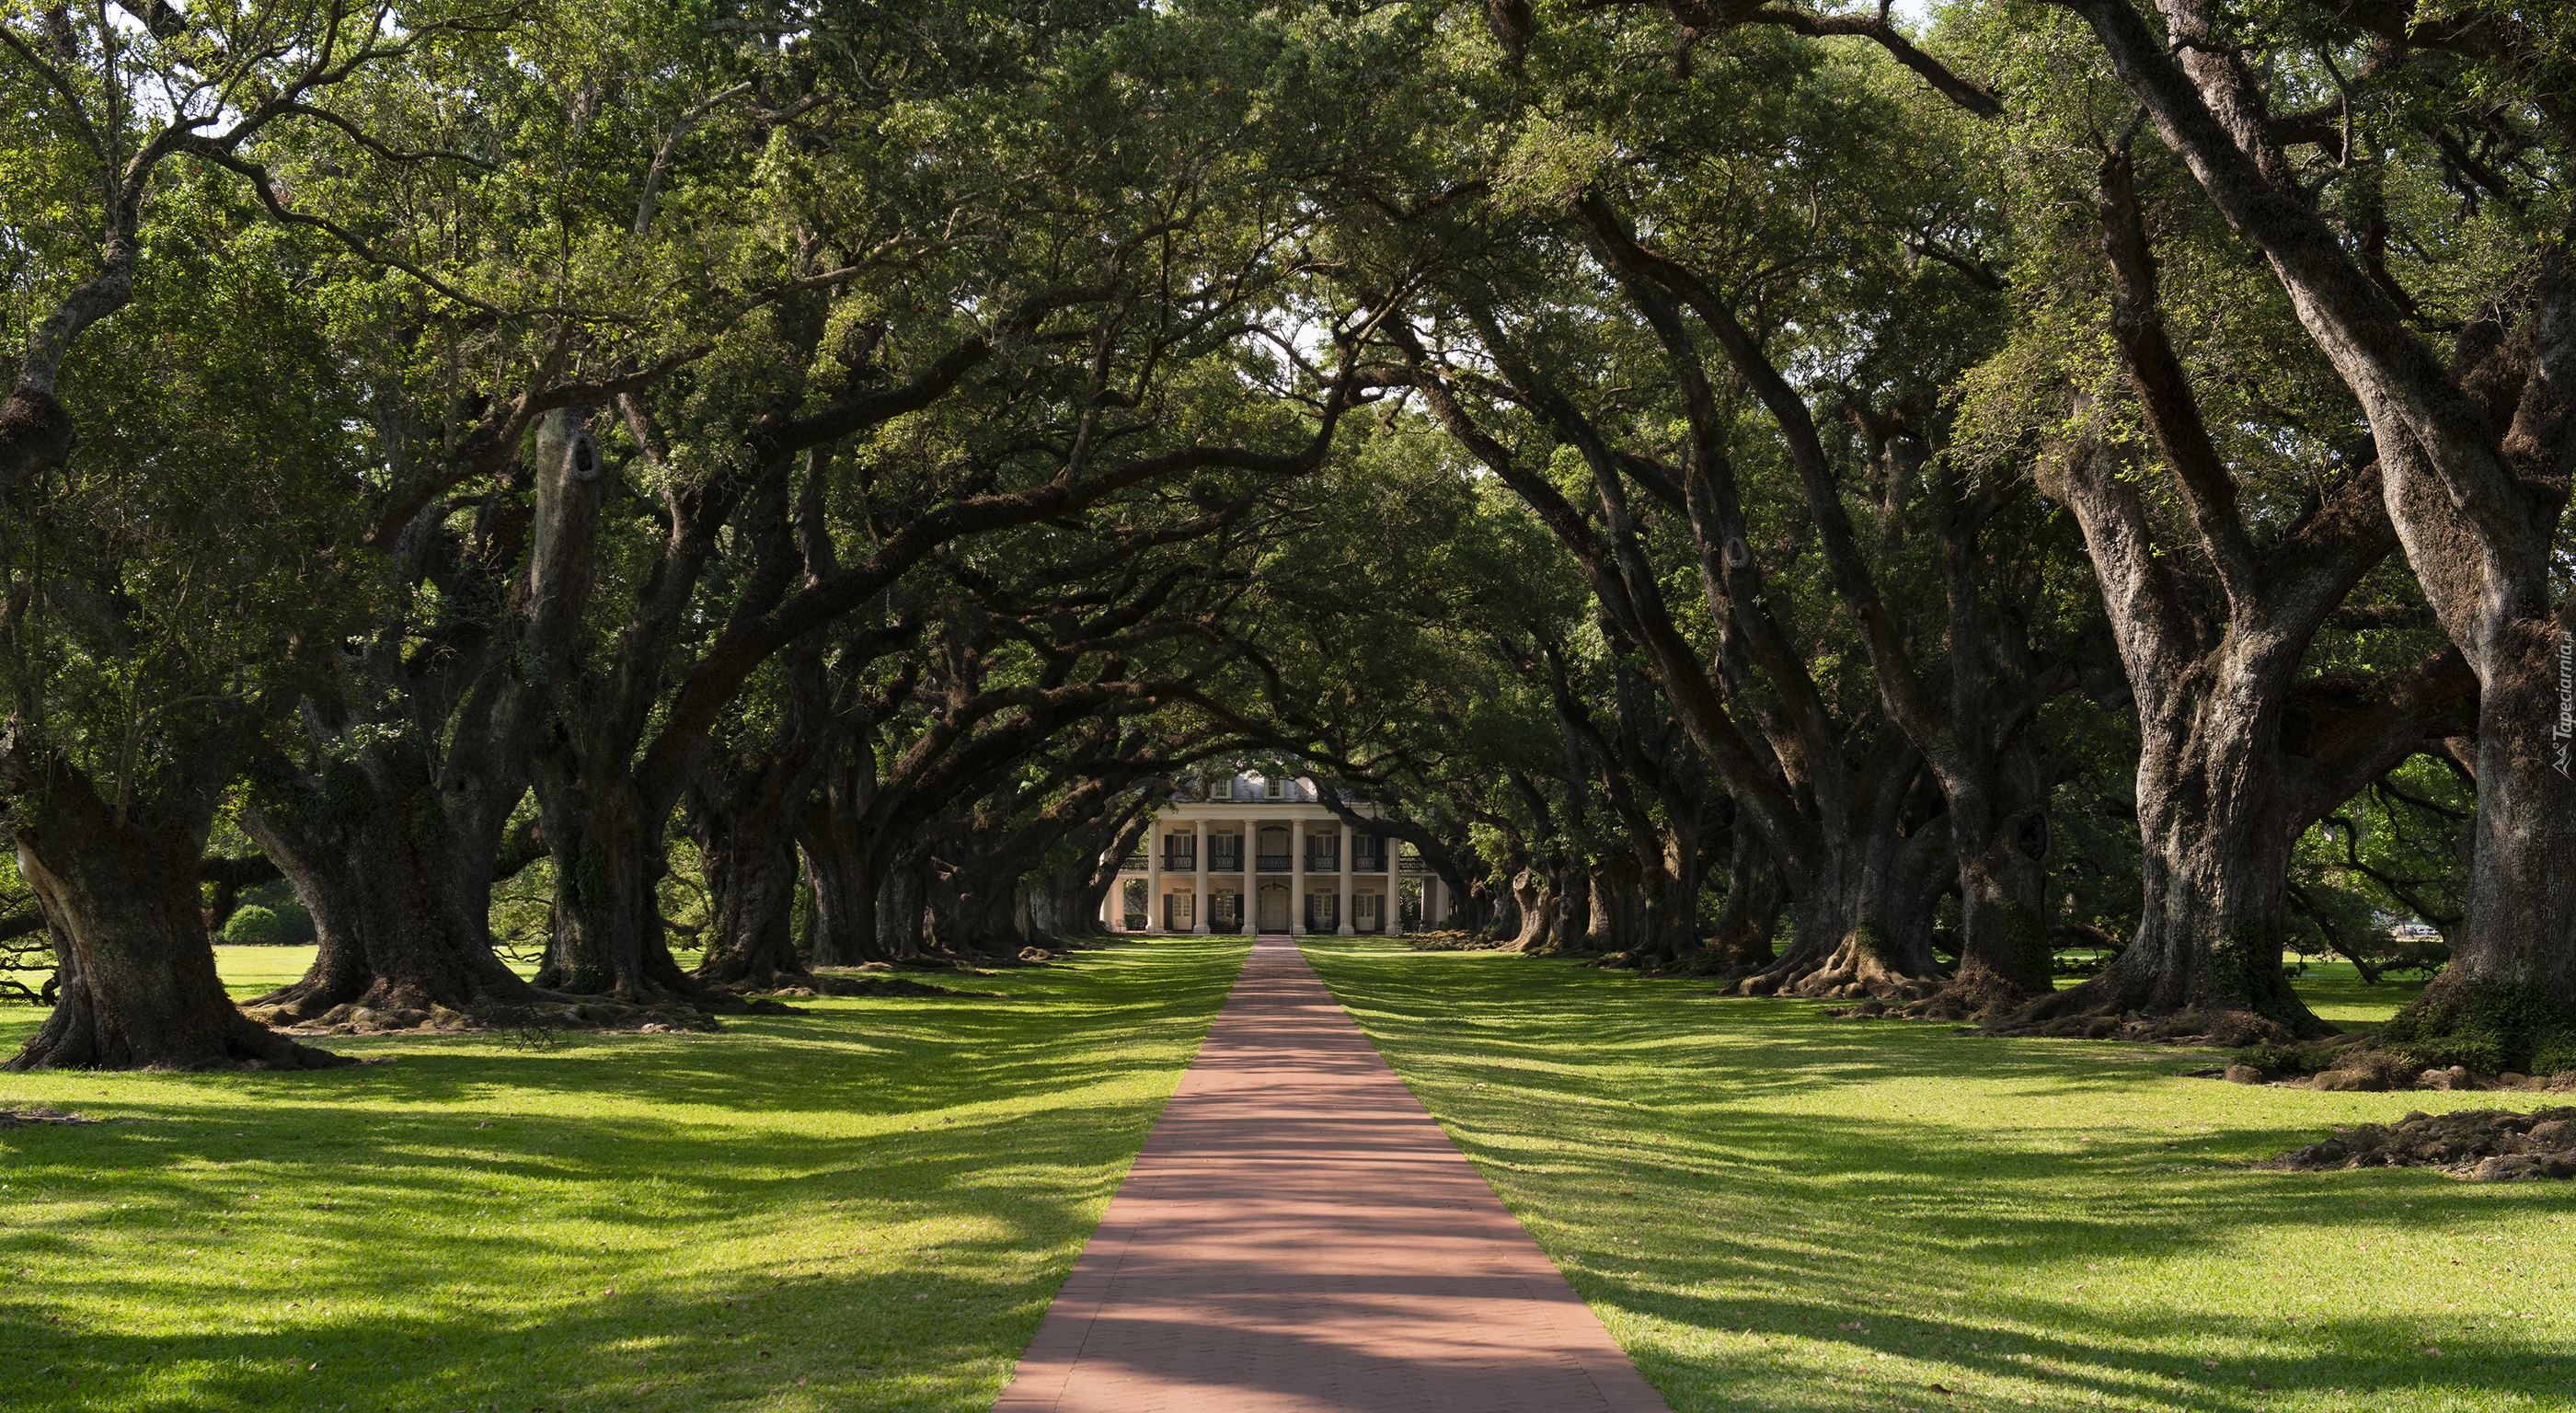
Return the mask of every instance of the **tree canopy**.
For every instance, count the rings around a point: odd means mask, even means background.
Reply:
[[[1121,865],[1166,809],[1240,770],[1308,778],[1353,832],[1411,853],[1457,929],[1510,945],[2013,1030],[2294,1041],[2326,1032],[2282,979],[2288,948],[2444,969],[2403,1028],[2419,1048],[2526,1066],[2576,1026],[2576,613],[2567,493],[2576,454],[2576,35],[2505,5],[1952,0],[1915,25],[1874,7],[1560,3],[515,3],[19,6],[0,14],[0,263],[19,370],[0,417],[0,775],[22,892],[1,932],[49,940],[53,1018],[15,1065],[329,1065],[277,1026],[484,1020],[542,1005],[702,1019],[856,966],[995,961],[1126,925]],[[207,950],[246,889],[281,879],[313,924],[312,972],[243,1009],[224,999]]]

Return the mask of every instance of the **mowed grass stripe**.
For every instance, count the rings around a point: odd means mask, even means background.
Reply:
[[[2326,1093],[2233,1086],[2178,1074],[2214,1063],[2210,1053],[2083,1042],[1966,1039],[1937,1024],[1820,1020],[1816,1003],[1716,998],[1708,988],[1499,953],[1410,953],[1384,942],[1309,938],[1303,946],[1328,985],[1677,1410],[2017,1409],[2430,1410],[2457,1413],[2576,1409],[2576,1184],[2465,1184],[2426,1170],[2278,1175],[2242,1166],[2354,1121],[2542,1096]]]
[[[1204,1035],[1247,949],[1221,936],[1078,952],[1063,965],[961,981],[1008,997],[813,1000],[811,1016],[738,1019],[713,1036],[582,1036],[533,1052],[488,1037],[332,1037],[332,1047],[397,1063],[304,1075],[44,1074],[0,1076],[0,1101],[55,1106],[115,1122],[0,1131],[0,1330],[13,1352],[3,1405],[18,1410],[889,1409],[988,1408]],[[13,1047],[42,1017],[33,1009],[0,1012],[0,1043]],[[227,968],[277,970],[265,949],[225,949]]]

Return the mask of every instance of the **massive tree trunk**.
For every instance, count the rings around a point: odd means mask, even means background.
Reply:
[[[2140,1011],[2159,1015],[2198,1010],[2226,1029],[2225,1013],[2249,1011],[2295,1036],[2324,1029],[2290,989],[2281,966],[2289,849],[2297,831],[2285,813],[2276,743],[2286,665],[2274,663],[2267,672],[2220,655],[2214,663],[2164,664],[2139,692],[2142,747],[2136,794],[2142,853],[2143,910],[2136,935],[2099,977],[2021,1013],[2012,1023],[2023,1026],[2054,1016]],[[2236,1023],[2249,1040],[2260,1028]]]
[[[2258,547],[2239,515],[2233,483],[2205,425],[2189,378],[2164,329],[2157,266],[2128,154],[2119,150],[2101,168],[2103,246],[2112,287],[2112,332],[2167,475],[2192,515],[2213,588],[2195,589],[2159,549],[2146,507],[2114,454],[2088,438],[2067,453],[2057,489],[2083,526],[2135,701],[2143,740],[2137,791],[2142,848],[2143,908],[2138,935],[2111,965],[2085,985],[2039,999],[2006,1022],[2014,1027],[2139,1011],[2168,1016],[2187,1011],[2225,1033],[2251,1038],[2315,1035],[2330,1029],[2304,1006],[2282,976],[2287,867],[2295,836],[2337,800],[2388,767],[2434,724],[2413,692],[2425,674],[2416,672],[2379,728],[2325,743],[2324,759],[2296,760],[2284,744],[2304,654],[2328,615],[2397,543],[2382,505],[2377,463],[2344,478],[2311,515],[2269,547]]]
[[[1574,908],[1574,896],[1566,886],[1568,870],[1554,860],[1536,861],[1513,877],[1513,888],[1520,925],[1511,949],[1535,955],[1545,955],[1573,949],[1582,919]]]
[[[763,738],[734,744],[702,763],[688,789],[688,820],[700,849],[707,889],[714,904],[697,978],[709,984],[740,987],[775,986],[790,978],[810,985],[810,975],[796,951],[793,921],[798,882],[795,811],[812,792],[827,742],[828,707],[820,646],[806,639],[782,653],[782,675],[786,686],[778,730]]]
[[[2424,1000],[2425,1015],[2482,988],[2529,988],[2576,1015],[2576,804],[2576,775],[2557,751],[2576,691],[2559,669],[2576,606],[2553,602],[2555,553],[2576,442],[2576,279],[2559,232],[2541,245],[2509,335],[2492,323],[2472,323],[2459,356],[2446,368],[2307,195],[2270,130],[2261,75],[2244,57],[2250,51],[2196,0],[2160,0],[2171,41],[2152,30],[2127,0],[2067,0],[2092,26],[2122,79],[2234,228],[2261,248],[2309,334],[2359,400],[2381,451],[2386,510],[2442,625],[2481,682],[2477,821],[2466,919],[2453,940],[2454,962]],[[2526,83],[2548,91],[2541,113],[2557,144],[2573,139],[2563,61],[2531,48],[2533,31],[2480,23],[2460,62],[2507,93]],[[2347,17],[2383,37],[2402,40],[2413,19],[2402,9]]]
[[[921,959],[926,955],[924,934],[927,858],[918,849],[905,851],[879,876],[875,890],[875,932],[878,946],[889,960],[899,963]]]
[[[561,746],[541,753],[537,775],[540,823],[554,860],[556,931],[535,980],[540,987],[578,994],[606,996],[629,1004],[704,1003],[712,995],[683,971],[669,952],[657,887],[669,868],[660,828],[666,812],[651,806],[633,780],[612,769],[593,769],[585,779],[567,759],[579,754]]]
[[[797,852],[786,825],[785,805],[727,811],[700,793],[688,814],[703,863],[704,880],[712,906],[707,924],[705,953],[695,976],[708,984],[754,989],[801,983],[810,975],[794,944],[794,911],[800,883]]]
[[[489,928],[490,894],[509,821],[527,793],[527,754],[592,592],[601,471],[597,449],[574,411],[557,411],[538,420],[534,460],[503,480],[483,506],[466,548],[444,538],[435,509],[399,538],[411,569],[438,584],[442,617],[427,624],[395,619],[359,654],[330,654],[330,690],[316,693],[301,717],[320,766],[307,772],[276,751],[254,757],[244,823],[314,913],[321,943],[307,976],[254,1002],[279,1019],[307,1019],[350,1005],[393,1017],[445,1009],[470,1014],[542,998],[494,955]]]
[[[1587,924],[1581,947],[1586,951],[1613,954],[1651,953],[1654,939],[1642,872],[1634,858],[1615,853],[1585,870],[1588,897]]]
[[[1732,830],[1728,853],[1726,890],[1708,947],[1722,969],[1743,973],[1759,972],[1777,959],[1776,937],[1780,915],[1787,902],[1787,889],[1759,832],[1740,825]]]
[[[815,911],[813,966],[842,967],[897,960],[882,941],[879,929],[881,870],[874,833],[861,822],[860,806],[848,788],[853,767],[836,768],[823,793],[799,806],[795,833]]]
[[[1732,989],[1747,995],[1778,994],[1841,999],[1918,1000],[1939,988],[1942,978],[1928,947],[1913,942],[1899,915],[1904,839],[1898,828],[1921,761],[1918,753],[1891,732],[1876,746],[1858,778],[1847,817],[1816,833],[1816,846],[1801,873],[1791,948],[1773,963],[1738,982]]]
[[[525,1004],[538,994],[498,959],[492,948],[487,914],[500,832],[489,810],[467,790],[438,792],[415,752],[387,748],[357,762],[333,763],[320,780],[302,780],[271,760],[242,815],[243,826],[294,886],[318,925],[317,957],[302,980],[247,1003],[275,1022],[309,1019],[348,1005],[383,1014],[389,1024],[414,1024],[416,1015],[444,1010],[472,1014],[494,1003]]]
[[[204,925],[196,876],[217,796],[202,780],[167,797],[131,801],[123,809],[101,797],[86,774],[13,727],[0,752],[18,797],[15,841],[19,871],[39,899],[60,947],[60,997],[43,1027],[25,1043],[6,1068],[199,1069],[322,1068],[354,1062],[297,1044],[245,1016],[224,991]]]

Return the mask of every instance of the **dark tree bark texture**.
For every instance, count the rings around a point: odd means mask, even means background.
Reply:
[[[316,1069],[355,1062],[298,1044],[245,1016],[225,992],[203,922],[196,873],[212,817],[214,792],[202,788],[122,809],[101,797],[86,774],[20,737],[0,743],[18,797],[15,841],[20,872],[39,898],[62,948],[60,997],[45,1024],[6,1065],[11,1069]]]

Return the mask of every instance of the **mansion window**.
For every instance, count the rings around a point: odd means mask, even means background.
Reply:
[[[1264,787],[1264,799],[1271,801],[1280,801],[1286,799],[1286,780],[1277,778],[1266,778],[1263,783]]]

